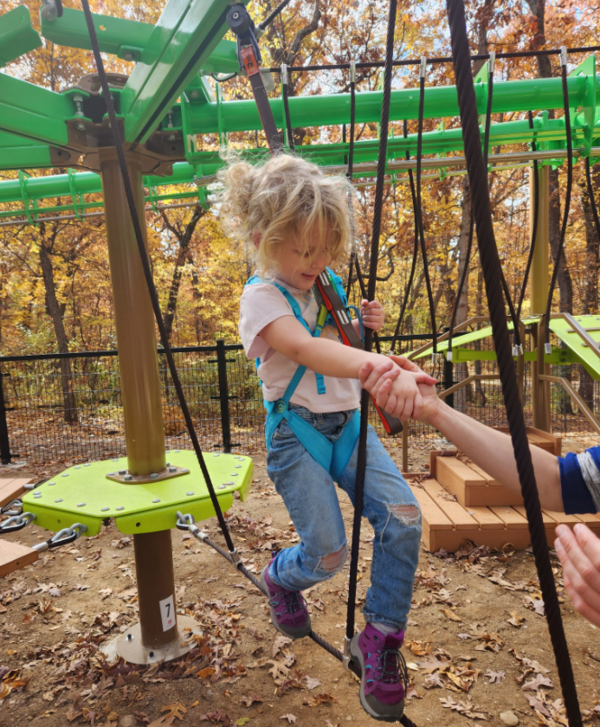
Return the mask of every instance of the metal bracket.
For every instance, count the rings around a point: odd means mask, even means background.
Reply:
[[[128,470],[120,470],[116,472],[107,473],[106,478],[124,484],[136,485],[167,480],[184,475],[189,474],[189,469],[183,468],[167,463],[166,469],[161,472],[142,475],[131,475]]]

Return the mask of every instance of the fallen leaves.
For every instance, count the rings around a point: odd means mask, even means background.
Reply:
[[[441,697],[440,700],[442,707],[450,709],[459,713],[471,719],[486,720],[492,719],[490,715],[474,705],[470,700],[457,702],[450,697]]]

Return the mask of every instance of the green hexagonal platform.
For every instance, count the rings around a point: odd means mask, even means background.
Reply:
[[[23,496],[24,510],[36,514],[36,524],[51,531],[56,531],[79,522],[87,526],[86,536],[93,536],[100,531],[104,519],[113,517],[119,530],[126,534],[157,532],[175,527],[177,510],[192,514],[196,521],[210,518],[215,514],[204,479],[194,451],[173,450],[168,453],[169,464],[188,469],[191,473],[170,479],[138,485],[122,484],[107,478],[106,475],[128,467],[126,457],[105,461],[73,466]],[[234,492],[238,491],[242,500],[246,497],[252,481],[253,463],[249,457],[220,453],[205,453],[205,460],[222,509],[226,510],[232,505]]]

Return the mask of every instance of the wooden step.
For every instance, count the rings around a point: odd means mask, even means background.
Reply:
[[[0,479],[0,507],[3,507],[12,500],[20,497],[25,491],[25,485],[31,484],[32,479],[28,478],[14,478],[12,479]]]
[[[509,544],[518,549],[523,549],[529,546],[531,541],[525,511],[522,506],[464,507],[458,502],[454,501],[442,485],[434,479],[428,479],[420,484],[409,483],[420,505],[423,519],[422,538],[425,548],[430,552],[436,552],[442,548],[448,552],[454,552],[469,540],[478,545],[486,545],[492,548],[500,549],[505,545]],[[578,522],[583,522],[600,536],[600,515],[569,515],[544,510],[542,514],[549,544],[554,544],[556,525],[563,523],[572,526]]]
[[[539,447],[548,451],[557,456],[561,456],[562,446],[562,437],[544,431],[531,426],[526,427],[529,442]],[[508,434],[509,432],[508,427],[496,427],[497,430]]]
[[[38,560],[39,556],[38,551],[20,544],[11,542],[3,538],[0,541],[0,577],[5,576]]]
[[[502,486],[480,468],[471,463],[467,464],[453,456],[442,456],[439,451],[435,451],[430,454],[430,472],[449,492],[455,496],[459,503],[465,507],[477,507],[511,505],[518,505],[523,504],[522,496]]]

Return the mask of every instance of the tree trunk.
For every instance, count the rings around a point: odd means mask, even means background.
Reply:
[[[45,234],[45,226],[40,225],[40,243],[39,256],[45,288],[46,309],[52,320],[59,353],[69,353],[68,340],[64,325],[63,317],[64,311],[57,298],[53,267],[49,252],[57,236],[57,227],[53,229],[49,241]],[[64,410],[64,421],[71,424],[78,422],[78,416],[73,383],[73,377],[70,359],[62,358],[60,363]]]
[[[165,226],[174,236],[177,240],[179,245],[172,278],[169,290],[169,294],[164,319],[166,335],[169,342],[171,337],[173,324],[177,309],[178,297],[181,281],[182,269],[186,262],[192,262],[190,250],[190,245],[193,234],[199,222],[207,211],[199,205],[194,210],[190,220],[183,229],[178,223],[172,224],[168,219],[164,211],[162,214]]]

